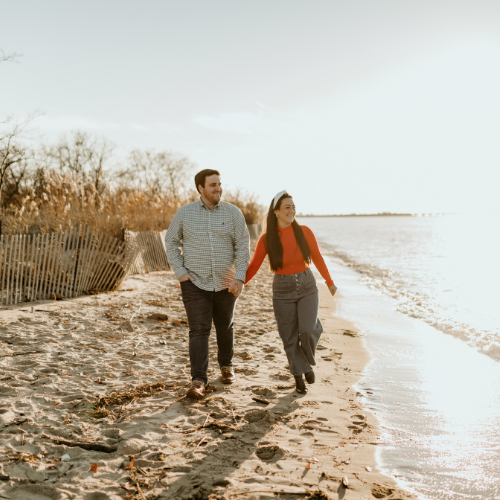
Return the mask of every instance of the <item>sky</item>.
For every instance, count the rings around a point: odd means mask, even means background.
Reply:
[[[136,147],[183,152],[199,168],[219,169],[225,188],[239,187],[258,194],[265,205],[283,188],[292,194],[299,212],[322,214],[397,212],[430,213],[500,211],[500,15],[499,0],[301,0],[157,0],[92,0],[78,1],[0,0],[0,50],[24,54],[17,63],[0,64],[0,120],[7,115],[43,111],[36,124],[47,142],[75,129],[110,138],[123,156]]]

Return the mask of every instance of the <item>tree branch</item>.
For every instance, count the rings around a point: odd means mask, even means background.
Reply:
[[[7,54],[2,50],[0,48],[0,63],[3,62],[12,62],[19,63],[18,59],[23,56],[23,54],[15,53]]]

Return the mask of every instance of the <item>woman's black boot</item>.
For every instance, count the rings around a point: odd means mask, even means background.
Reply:
[[[307,390],[308,390],[302,377],[302,375],[298,375],[300,376],[294,376],[296,384],[296,392],[300,394],[303,394],[307,392]]]
[[[313,384],[315,381],[315,374],[312,368],[309,372],[305,373],[305,378],[308,384]]]

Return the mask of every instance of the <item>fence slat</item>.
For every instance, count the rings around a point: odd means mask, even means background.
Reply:
[[[47,269],[46,292],[47,297],[52,300],[51,288],[53,287],[54,271],[55,264],[57,256],[57,246],[59,239],[60,232],[56,232],[51,234],[51,238],[50,259],[49,264]]]
[[[34,252],[33,243],[34,235],[27,235],[28,241],[27,243],[28,247],[26,267],[25,278],[25,292],[26,300],[30,302],[30,291],[31,291],[30,287],[31,283],[32,268],[33,250]]]
[[[47,263],[49,259],[50,237],[50,233],[44,233],[44,242],[42,248],[42,269],[40,275],[40,285],[39,294],[40,300],[45,299],[45,285],[46,279],[45,268],[47,267]]]
[[[41,299],[39,287],[41,286],[42,274],[42,269],[44,253],[45,234],[39,235],[38,244],[38,252],[37,275],[35,290],[35,295],[37,300]]]
[[[155,262],[154,269],[155,272],[159,270],[160,268],[160,257],[159,250],[157,244],[156,233],[152,232],[149,232],[149,237],[153,251],[154,257]]]
[[[85,237],[81,263],[82,265],[81,271],[80,273],[79,284],[77,292],[79,294],[83,293],[85,281],[89,265],[89,259],[91,251],[93,232],[88,226],[85,226]]]
[[[86,286],[86,290],[90,292],[90,291],[94,289],[95,282],[97,278],[101,264],[102,257],[101,252],[104,242],[108,237],[96,230],[94,237],[94,250],[92,256],[91,264],[92,268],[87,281]]]
[[[121,245],[119,240],[112,238],[111,245],[108,252],[107,260],[107,264],[104,269],[102,275],[101,282],[97,285],[99,290],[106,291],[110,288],[111,284],[110,280],[113,274],[114,275],[116,268],[119,264],[120,249]]]
[[[74,296],[77,296],[79,292],[84,263],[86,257],[85,252],[86,239],[85,239],[87,228],[86,226],[81,226],[80,230],[79,247],[78,255],[77,260],[77,269],[75,269],[75,281],[73,290]]]
[[[62,290],[64,274],[64,251],[67,240],[68,235],[68,231],[62,231],[62,239],[59,250],[59,265],[57,271],[57,281],[56,286],[54,290],[54,295],[62,297]]]
[[[73,228],[66,231],[66,238],[65,243],[62,249],[62,257],[61,272],[62,272],[60,293],[62,297],[67,297],[66,293],[69,271],[68,265],[69,267],[67,256],[70,250],[72,234],[73,232]]]
[[[87,287],[91,273],[95,250],[96,242],[96,230],[91,229],[89,235],[88,247],[85,272],[82,279],[81,288],[82,293],[87,291],[88,289]]]
[[[79,271],[80,252],[82,240],[82,226],[80,225],[77,230],[76,234],[75,243],[75,267],[73,275],[73,282],[70,297],[76,297],[76,291],[78,284],[77,277],[78,269]]]
[[[98,284],[102,276],[102,273],[107,263],[107,255],[108,249],[112,241],[112,237],[108,235],[101,235],[101,245],[98,251],[97,255],[97,259],[98,263],[92,284],[91,290],[98,290]]]
[[[9,303],[9,295],[10,273],[10,267],[11,259],[13,248],[13,236],[6,236],[6,255],[7,262],[6,266],[7,270],[6,271],[6,285],[5,289],[6,293],[5,304],[8,305]]]
[[[17,255],[16,276],[16,281],[14,297],[14,304],[20,303],[19,296],[21,289],[21,285],[20,280],[21,282],[22,275],[21,271],[23,262],[24,239],[24,235],[19,235],[19,246]]]
[[[112,257],[114,249],[116,246],[117,240],[111,237],[108,245],[105,252],[104,259],[104,265],[101,270],[99,279],[96,285],[96,290],[103,290],[103,284],[105,281],[109,269],[112,264],[111,259],[111,255]]]
[[[49,236],[49,246],[47,252],[47,263],[46,272],[44,273],[45,277],[44,286],[44,292],[43,294],[46,299],[50,299],[48,291],[50,286],[51,276],[50,277],[51,272],[51,268],[53,261],[54,256],[53,252],[55,241],[55,234],[51,233]]]
[[[119,244],[115,254],[120,261],[115,262],[115,267],[111,269],[109,280],[109,284],[106,290],[115,290],[119,281],[119,276],[121,279],[123,273],[125,257],[125,243],[119,242]]]
[[[60,266],[61,248],[61,244],[63,237],[62,231],[58,231],[57,233],[55,245],[53,251],[53,264],[51,270],[51,275],[50,286],[48,291],[49,297],[55,296],[53,297],[57,300],[57,295],[56,291],[59,281],[59,277],[58,270]]]
[[[41,243],[42,235],[38,234],[35,239],[36,252],[34,268],[34,272],[32,288],[32,300],[37,300],[38,296],[37,289],[39,277],[40,272],[39,271],[41,256]]]
[[[0,263],[1,267],[0,272],[1,270],[0,283],[1,287],[0,296],[0,304],[3,305],[4,301],[3,299],[5,287],[5,275],[6,259],[4,255],[4,236],[0,234]]]
[[[154,246],[154,245],[152,241],[151,234],[149,231],[145,233],[146,249],[146,251],[148,256],[149,264],[149,272],[154,272],[156,269],[156,258]]]
[[[70,233],[68,240],[68,244],[65,254],[70,258],[65,259],[67,263],[65,284],[64,291],[64,297],[70,297],[70,289],[72,286],[73,266],[74,246],[74,242],[76,235],[76,228],[71,228]]]
[[[9,260],[9,272],[10,286],[8,286],[8,305],[12,304],[13,298],[13,292],[15,284],[14,285],[15,268],[16,270],[15,261],[15,256],[17,252],[18,236],[14,235],[12,238],[12,251]]]

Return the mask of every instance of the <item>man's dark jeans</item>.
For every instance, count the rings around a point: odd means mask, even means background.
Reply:
[[[208,383],[207,375],[209,356],[209,337],[213,319],[216,331],[218,350],[218,362],[220,367],[232,365],[234,338],[233,316],[237,298],[226,289],[218,292],[202,290],[189,280],[181,282],[182,296],[189,323],[189,349],[192,379],[198,379]]]

